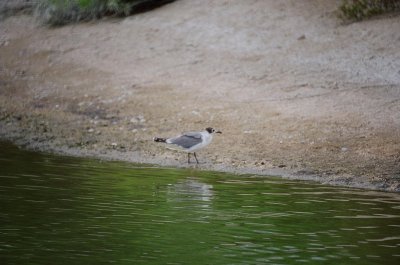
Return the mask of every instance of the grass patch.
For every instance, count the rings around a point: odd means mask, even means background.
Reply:
[[[173,0],[39,0],[36,7],[36,15],[42,22],[53,26],[57,26],[80,21],[86,21],[100,18],[106,16],[127,16],[136,13],[147,11],[168,3],[175,1]]]
[[[390,12],[400,11],[400,0],[343,0],[343,1],[339,8],[341,15],[341,17],[348,20],[357,21],[361,20],[377,15]]]

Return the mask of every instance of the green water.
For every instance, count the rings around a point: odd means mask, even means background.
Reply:
[[[0,166],[0,264],[268,264],[400,264],[400,194],[381,193],[254,176],[240,176],[191,170],[179,170],[140,166],[131,164],[39,154],[20,150],[8,144],[1,143]]]

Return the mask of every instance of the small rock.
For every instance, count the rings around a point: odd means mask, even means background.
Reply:
[[[341,151],[344,152],[348,151],[348,148],[347,147],[343,147],[342,146]]]
[[[144,119],[144,116],[143,115],[139,115],[138,114],[137,119],[142,120],[140,119]]]
[[[296,39],[298,40],[302,40],[306,39],[306,36],[304,34],[302,35],[301,36]]]
[[[89,133],[93,133],[94,131],[94,129],[93,128],[89,128],[88,131]]]

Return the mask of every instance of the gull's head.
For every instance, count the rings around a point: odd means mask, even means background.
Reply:
[[[205,129],[207,130],[206,131],[211,134],[213,133],[217,133],[221,134],[222,132],[218,130],[214,130],[216,129],[209,127]]]

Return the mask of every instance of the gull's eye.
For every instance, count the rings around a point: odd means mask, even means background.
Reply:
[[[215,131],[215,129],[212,129],[213,134]]]

